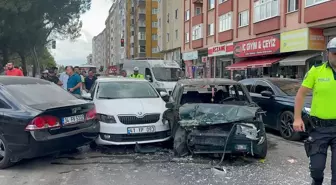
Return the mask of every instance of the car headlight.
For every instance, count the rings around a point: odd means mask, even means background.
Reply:
[[[99,114],[98,117],[99,121],[101,121],[105,123],[116,123],[115,117],[113,116],[101,114]]]
[[[305,107],[304,107],[303,111],[308,114],[310,114],[311,110],[311,108]]]

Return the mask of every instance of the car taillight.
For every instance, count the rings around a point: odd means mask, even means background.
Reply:
[[[96,119],[97,115],[96,110],[95,108],[91,109],[86,113],[86,120],[89,120]]]
[[[44,129],[60,127],[60,122],[58,118],[57,117],[45,115],[46,116],[40,116],[36,117],[26,126],[25,130],[27,131],[31,131]]]

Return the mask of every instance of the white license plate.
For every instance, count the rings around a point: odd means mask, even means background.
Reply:
[[[128,134],[132,134],[147,133],[152,133],[156,131],[156,130],[155,126],[146,126],[144,127],[131,127],[127,128],[127,132]]]
[[[74,124],[80,122],[84,122],[85,120],[84,114],[80,114],[82,115],[79,115],[67,117],[62,118],[62,124],[65,125],[70,124]]]

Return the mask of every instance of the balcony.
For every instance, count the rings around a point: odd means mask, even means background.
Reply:
[[[228,12],[232,12],[233,10],[233,0],[228,0],[218,5],[218,15],[222,15],[228,13]]]
[[[201,13],[201,14],[193,16],[192,19],[192,26],[199,25],[197,24],[202,24],[203,22],[203,13]]]
[[[146,0],[138,0],[137,5],[140,7],[145,7],[146,5]]]
[[[336,11],[334,10],[336,6],[336,1],[332,0],[333,1],[328,1],[320,4],[308,7],[304,9],[304,22],[306,23],[310,23],[327,19],[334,18],[336,17]]]
[[[259,34],[265,33],[278,30],[280,29],[280,16],[278,16],[266,20],[254,23],[254,29],[253,27],[254,33],[254,34],[258,35]]]
[[[193,40],[192,43],[192,48],[195,49],[202,48],[203,46],[203,38],[197,40]]]
[[[192,0],[192,3],[195,4],[203,4],[203,0]]]
[[[220,43],[223,42],[229,41],[233,40],[233,30],[231,30],[233,29],[229,30],[218,33],[218,40]]]
[[[146,27],[146,26],[145,22],[141,21],[142,22],[138,22],[138,27]]]

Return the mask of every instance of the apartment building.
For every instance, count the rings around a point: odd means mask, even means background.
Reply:
[[[154,36],[152,39],[152,35],[157,35],[158,20],[157,19],[158,8],[158,4],[157,0],[126,0],[126,33],[128,36],[125,41],[126,45],[126,55],[128,59],[151,58],[161,58],[161,54],[159,53],[157,40]]]
[[[184,43],[182,46],[183,57],[186,67],[186,74],[191,77],[219,77],[232,78],[235,73],[239,73],[248,76],[274,76],[280,74],[287,76],[291,76],[295,74],[297,79],[302,77],[312,64],[323,62],[322,52],[325,50],[327,41],[336,36],[336,12],[332,10],[336,5],[336,0],[184,0],[183,9],[184,9],[183,38]]]
[[[102,65],[105,69],[107,65],[107,48],[106,50],[107,44],[107,29],[104,29],[100,34],[92,38],[92,65],[94,65],[98,68],[100,68]]]
[[[89,54],[87,57],[87,64],[92,65],[93,58],[92,54]]]
[[[183,41],[183,19],[184,21],[183,14],[183,1],[179,0],[159,0],[158,2],[159,6],[158,11],[158,34],[152,34],[152,40],[158,40],[158,47],[159,51],[163,54],[163,58],[166,60],[174,60],[181,63],[181,48]]]

